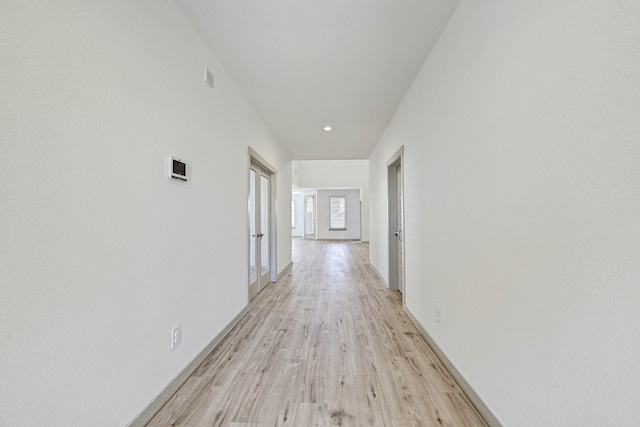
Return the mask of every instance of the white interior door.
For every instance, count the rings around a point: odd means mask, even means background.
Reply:
[[[257,230],[259,226],[257,223],[258,219],[256,213],[256,184],[258,172],[256,168],[251,167],[249,173],[249,195],[248,202],[249,224],[249,295],[252,299],[258,292],[258,275],[257,277],[258,254],[256,248],[256,240]]]
[[[304,224],[305,222],[304,238],[309,239],[315,239],[315,223],[316,219],[315,212],[315,196],[305,196],[304,201]]]
[[[271,239],[270,226],[271,222],[270,213],[271,200],[270,187],[270,175],[258,166],[252,164],[249,171],[249,177],[250,181],[248,206],[249,214],[249,297],[252,298],[257,294],[270,282],[271,249]]]
[[[397,243],[398,251],[397,249],[398,256],[397,260],[398,264],[398,290],[404,294],[404,278],[403,235],[403,197],[402,174],[401,165],[396,166],[396,225],[397,223],[396,231]]]
[[[388,212],[388,241],[389,249],[388,256],[389,266],[388,277],[390,290],[399,290],[403,295],[403,305],[405,296],[405,265],[404,237],[405,233],[403,220],[404,216],[403,165],[402,161],[404,148],[402,146],[399,151],[387,162],[388,204],[387,202]]]
[[[270,250],[271,246],[271,239],[270,226],[271,222],[270,213],[271,200],[270,187],[270,175],[261,170],[260,177],[260,232],[259,237],[260,246],[259,251],[261,271],[260,291],[270,282],[270,276],[271,254]]]

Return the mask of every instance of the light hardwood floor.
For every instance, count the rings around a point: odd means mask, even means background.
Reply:
[[[248,314],[219,345],[147,426],[307,427],[331,425],[405,427],[432,426],[487,426],[481,417],[419,334],[403,311],[400,293],[387,291],[368,266],[368,244],[352,242],[320,242],[294,239],[294,267],[278,282],[270,285],[252,301]]]

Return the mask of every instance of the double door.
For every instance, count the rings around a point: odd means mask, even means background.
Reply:
[[[271,234],[270,230],[271,218],[270,212],[271,202],[271,175],[259,166],[252,164],[250,168],[249,209],[249,282],[249,295],[250,299],[260,292],[270,282],[271,270]]]

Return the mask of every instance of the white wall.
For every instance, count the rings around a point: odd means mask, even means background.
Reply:
[[[298,171],[299,165],[299,161],[293,161],[291,162],[292,172],[292,184],[293,188],[298,188],[299,186],[299,175]]]
[[[387,276],[386,162],[402,144],[405,148],[406,303],[412,312],[481,397],[506,426],[565,426],[638,425],[640,421],[640,268],[640,46],[640,1],[624,0],[609,2],[551,1],[463,0],[371,157],[371,261],[377,270]],[[442,323],[434,321],[434,303],[442,306]]]
[[[362,241],[369,241],[369,160],[306,160],[293,162],[294,180],[299,188],[340,188],[347,189],[360,188],[362,191],[361,195],[362,201]]]
[[[360,190],[355,190],[318,190],[316,201],[316,213],[317,223],[316,238],[320,240],[359,240],[361,235],[360,202]],[[345,197],[346,205],[346,230],[330,230],[330,196],[341,196]]]
[[[276,216],[277,222],[277,274],[282,273],[292,261],[291,228],[291,202],[292,196],[291,167],[291,163],[282,146],[278,143],[269,134],[270,138],[262,139],[261,144],[254,143],[253,147],[266,154],[270,151],[272,151],[267,158],[271,159],[272,165],[278,169],[276,175],[277,183]]]
[[[0,94],[0,139],[3,161],[0,176],[0,426],[123,426],[136,416],[247,304],[247,146],[252,147],[278,169],[278,211],[289,212],[291,196],[291,161],[172,1],[140,1],[80,2],[9,1],[0,3]],[[185,184],[168,180],[165,161],[170,154],[186,159],[191,164],[191,181]],[[279,218],[279,270],[291,260],[289,215]],[[183,328],[183,343],[175,351],[170,351],[170,330],[180,323]],[[203,83],[204,66],[215,73],[215,90]]]
[[[302,237],[304,229],[304,219],[303,215],[304,209],[304,199],[302,193],[293,193],[292,198],[295,202],[295,223],[296,227],[291,230],[292,237]]]

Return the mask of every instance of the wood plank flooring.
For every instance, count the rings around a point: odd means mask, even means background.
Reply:
[[[356,242],[325,242],[293,239],[294,267],[278,282],[270,285],[252,301],[248,314],[214,350],[197,370],[147,426],[169,426],[290,427],[337,426],[419,427],[428,426],[483,426],[487,425],[419,334],[403,311],[400,294],[386,289],[368,266],[368,244]]]

